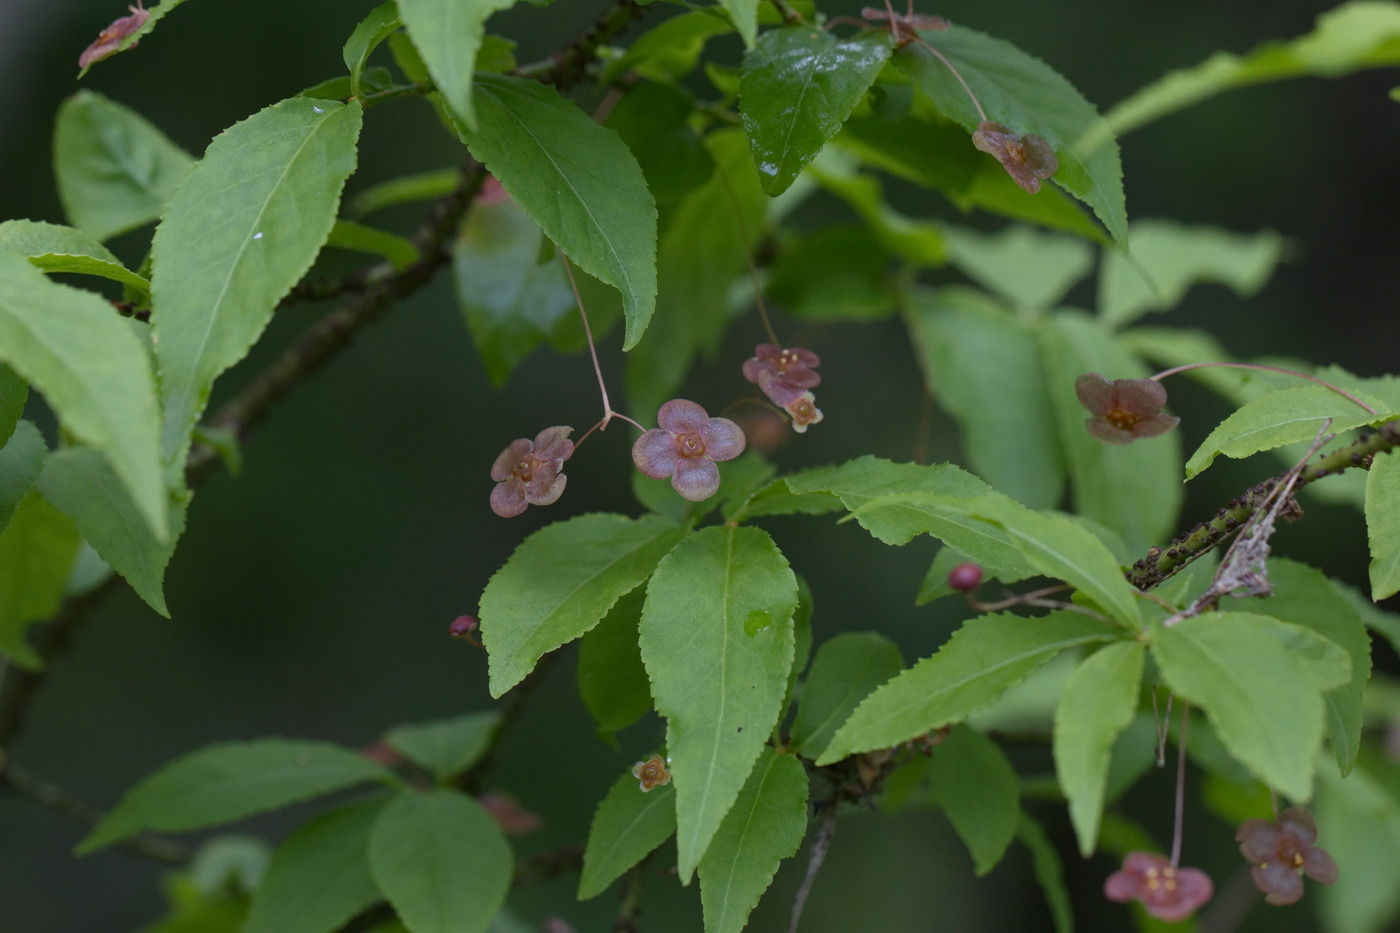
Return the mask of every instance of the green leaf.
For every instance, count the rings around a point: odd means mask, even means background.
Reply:
[[[862,225],[826,226],[803,238],[780,254],[770,268],[767,292],[771,299],[785,308],[793,317],[808,321],[854,320],[864,321],[888,318],[896,309],[897,299],[889,271],[893,256],[889,249],[869,228]]]
[[[638,779],[627,773],[617,779],[595,812],[584,853],[578,892],[578,900],[587,900],[600,894],[614,881],[672,835],[677,827],[674,784],[659,786],[648,792],[640,790]]]
[[[753,48],[756,40],[759,0],[717,0],[718,4],[728,13],[736,29],[742,37],[746,48]]]
[[[1400,807],[1384,772],[1374,773],[1360,768],[1343,780],[1323,769],[1315,809],[1322,845],[1335,860],[1340,870],[1335,884],[1315,890],[1320,902],[1318,914],[1321,928],[1338,933],[1380,933],[1393,927],[1396,911],[1400,909]]]
[[[796,853],[807,828],[808,778],[797,756],[765,748],[731,810],[727,814],[699,866],[705,933],[738,933],[743,930],[751,912],[772,881],[780,862]]]
[[[153,239],[153,331],[164,413],[162,452],[168,464],[181,465],[193,427],[206,406],[214,378],[244,357],[270,319],[277,301],[307,272],[332,229],[343,183],[356,166],[356,144],[362,121],[361,106],[295,97],[270,106],[218,135],[175,193]]]
[[[1199,282],[1215,282],[1229,287],[1242,298],[1251,297],[1264,286],[1283,257],[1285,241],[1271,229],[1251,235],[1233,233],[1213,227],[1189,226],[1165,220],[1134,221],[1130,231],[1130,254],[1106,250],[1100,272],[1098,295],[1100,315],[1117,327],[1135,320],[1150,311],[1165,311],[1178,306],[1191,286]]]
[[[445,782],[464,772],[479,760],[489,746],[500,724],[500,714],[492,711],[467,714],[429,722],[397,727],[386,734],[385,739],[389,745],[415,763],[429,771],[440,781]]]
[[[1073,383],[1080,374],[1098,372],[1111,379],[1146,377],[1149,370],[1106,332],[1101,324],[1080,313],[1062,312],[1054,314],[1042,331],[1048,380],[1047,392],[1055,412],[1062,447],[1068,463],[1075,511],[1119,533],[1132,553],[1140,553],[1166,539],[1177,527],[1183,492],[1179,478],[1182,459],[1178,432],[1124,446],[1108,446],[1090,436],[1084,424],[1089,414],[1077,399]]]
[[[52,282],[22,258],[0,253],[0,361],[7,363],[43,393],[68,432],[102,451],[130,493],[143,520],[158,538],[166,537],[166,494],[162,478],[157,437],[159,416],[148,352],[134,333],[98,295]]]
[[[903,670],[903,660],[897,645],[884,636],[874,632],[846,632],[828,641],[818,650],[804,684],[791,732],[793,750],[812,752],[826,748],[838,729],[866,696]]]
[[[43,436],[31,422],[19,421],[7,443],[0,447],[0,534],[4,531],[33,482],[39,474],[48,451]]]
[[[1377,601],[1393,595],[1400,590],[1400,457],[1390,454],[1376,456],[1368,474],[1366,488],[1366,517],[1371,558],[1369,569],[1372,598]]]
[[[1064,880],[1063,865],[1058,853],[1042,826],[1022,810],[1015,836],[1031,851],[1033,872],[1044,893],[1056,933],[1074,933],[1073,914],[1069,894]]]
[[[984,875],[1000,861],[1015,835],[1020,815],[1018,780],[1015,771],[994,742],[964,725],[956,725],[934,750],[928,768],[938,802],[973,857],[976,875]]]
[[[41,667],[42,662],[24,637],[29,624],[51,617],[62,603],[66,584],[81,542],[79,534],[65,516],[55,509],[35,491],[31,491],[20,502],[0,536],[0,651],[18,665],[29,668]]]
[[[656,208],[636,159],[613,131],[601,126],[551,88],[526,79],[483,74],[476,81],[479,129],[461,128],[461,135],[474,157],[480,161],[567,256],[582,269],[622,292],[627,325],[624,349],[632,349],[643,334],[656,306]]]
[[[1388,2],[1350,2],[1318,16],[1314,31],[1290,42],[1269,42],[1242,57],[1227,53],[1217,53],[1193,68],[1171,72],[1114,106],[1105,119],[1114,132],[1119,135],[1231,89],[1301,76],[1340,77],[1362,68],[1400,65],[1400,7]]]
[[[142,293],[149,293],[149,280],[126,269],[114,255],[94,237],[80,230],[55,224],[22,220],[0,222],[0,250],[23,256],[43,271],[96,275],[123,283]]]
[[[389,232],[346,220],[336,220],[326,241],[327,246],[380,256],[387,260],[397,269],[403,270],[420,259],[419,249],[408,239]]]
[[[942,228],[930,222],[912,219],[891,208],[884,200],[879,179],[857,171],[855,161],[841,151],[826,149],[809,166],[808,173],[825,188],[848,202],[870,229],[889,250],[909,263],[918,266],[939,266],[946,261]]]
[[[1322,698],[1305,663],[1295,658],[1274,635],[1278,621],[1250,613],[1208,612],[1151,632],[1153,655],[1167,684],[1180,696],[1205,710],[1227,750],[1256,775],[1292,799],[1305,800],[1311,797],[1313,762],[1323,733],[1324,713]]]
[[[1003,692],[1069,647],[1114,639],[1120,630],[1075,613],[1063,611],[1033,619],[1004,614],[982,616],[966,622],[936,654],[917,663],[865,699],[816,761],[821,766],[853,754],[888,747],[961,720],[994,702]]]
[[[1065,480],[1064,461],[1050,400],[1045,393],[1046,377],[1040,339],[1035,330],[976,290],[953,287],[934,290],[918,290],[912,294],[907,319],[933,398],[959,422],[970,467],[994,487],[1033,508],[1045,508],[1060,504]]]
[[[382,796],[324,813],[297,829],[278,846],[254,895],[244,933],[277,933],[294,930],[304,933],[330,933],[341,928],[352,918],[382,898],[370,870],[367,853],[371,829],[388,801]]]
[[[64,212],[73,225],[102,241],[159,218],[179,183],[194,162],[193,158],[144,118],[128,108],[91,91],[79,91],[64,101],[57,114],[54,141],[54,171]]]
[[[474,800],[453,790],[439,789],[421,792],[400,793],[382,812],[370,834],[369,861],[375,879],[404,924],[415,933],[485,933],[508,893],[513,870],[513,851],[493,818]]]
[[[1081,663],[1068,683],[1056,709],[1054,725],[1054,755],[1059,783],[1067,799],[1081,855],[1088,859],[1097,845],[1109,771],[1111,750],[1118,736],[1134,718],[1138,703],[1138,692],[1143,670],[1144,646],[1136,641],[1120,641],[1106,646]]]
[[[653,195],[659,204],[674,201],[706,183],[714,172],[714,159],[688,123],[695,111],[695,99],[683,89],[673,84],[646,82],[633,86],[606,117],[605,125],[615,131],[635,156]]]
[[[954,226],[944,226],[943,235],[949,261],[976,283],[1010,302],[1013,307],[1045,310],[1055,305],[1092,268],[1094,256],[1089,245],[1079,240],[1057,234],[1043,233],[1025,226],[1013,226],[996,234],[989,235]],[[1113,251],[1106,251],[1109,256],[1118,254]]]
[[[599,738],[616,745],[614,734],[636,722],[651,709],[650,685],[640,656],[638,628],[645,592],[639,588],[620,598],[601,622],[581,638],[578,655],[577,678],[581,698],[597,725]]]
[[[345,214],[351,218],[360,219],[373,212],[396,205],[434,200],[453,191],[462,177],[457,167],[414,174],[393,179],[373,185],[352,197],[345,206]]]
[[[49,455],[36,486],[51,503],[66,514],[103,560],[126,579],[136,593],[161,616],[170,617],[163,592],[164,573],[184,528],[189,492],[171,493],[167,503],[168,524],[163,537],[158,538],[143,520],[134,501],[107,460],[95,448],[69,447]]]
[[[77,847],[77,854],[86,854],[144,831],[182,831],[226,823],[370,781],[393,781],[390,773],[358,753],[328,743],[275,738],[211,745],[171,762],[135,786]]]
[[[600,84],[612,84],[624,73],[632,72],[648,80],[670,82],[682,77],[695,68],[707,40],[714,36],[731,32],[733,27],[722,17],[699,10],[680,14],[661,22],[643,34],[620,56],[605,62]]]
[[[28,384],[10,367],[0,361],[0,449],[8,442],[22,417],[28,396]]]
[[[1046,139],[1058,157],[1059,168],[1052,181],[1091,207],[1116,241],[1125,241],[1128,231],[1118,147],[1099,114],[1065,78],[1045,64],[1009,43],[963,27],[952,26],[945,32],[926,33],[926,40],[953,65],[984,107],[986,119],[1003,125],[1020,134],[1034,133]],[[896,62],[945,114],[971,132],[982,119],[959,80],[933,55],[916,45],[909,45],[894,57]]]
[[[652,514],[635,520],[612,514],[590,514],[548,525],[527,538],[489,582],[478,601],[483,640],[489,655],[490,694],[497,698],[525,677],[541,656],[591,630],[620,597],[640,585],[682,537],[685,531],[675,523]]]
[[[1218,454],[1237,459],[1288,444],[1313,441],[1327,422],[1326,430],[1334,433],[1382,420],[1392,413],[1384,403],[1367,395],[1352,393],[1375,409],[1375,414],[1366,411],[1354,402],[1323,386],[1310,385],[1281,389],[1245,404],[1230,415],[1208,435],[1186,463],[1186,479],[1191,479],[1209,467]]]
[[[640,628],[641,655],[651,681],[657,711],[668,719],[667,744],[677,795],[679,875],[687,883],[735,799],[779,716],[794,652],[793,615],[797,600],[797,582],[784,557],[764,531],[750,527],[708,527],[683,540],[658,566],[650,582]]]
[[[489,120],[485,117],[480,128],[473,100],[473,73],[477,52],[482,43],[486,20],[494,13],[514,5],[515,0],[399,0],[400,15],[436,86],[453,114],[472,131],[492,132]]]
[[[362,96],[361,77],[369,56],[375,48],[397,30],[400,25],[397,4],[392,0],[386,0],[371,11],[357,26],[345,43],[342,52],[344,62],[350,70],[351,84],[351,94],[358,98]]]
[[[147,17],[141,25],[122,39],[117,50],[111,54],[126,51],[136,46],[141,38],[152,32],[156,25],[164,16],[183,3],[186,0],[163,0],[150,9]],[[83,77],[91,66],[91,64],[80,71],[78,77]],[[99,61],[104,60],[111,55],[104,55]]]
[[[741,84],[741,116],[765,194],[773,197],[788,189],[801,171],[833,137],[868,90],[891,53],[891,37],[883,31],[839,41],[834,35],[810,25],[799,25],[766,31],[744,57]]]

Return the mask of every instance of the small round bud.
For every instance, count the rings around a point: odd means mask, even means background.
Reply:
[[[479,621],[475,616],[467,615],[463,615],[454,620],[449,627],[449,633],[451,637],[462,639],[467,638],[479,627]]]
[[[955,590],[962,592],[971,592],[977,589],[982,579],[982,572],[979,564],[968,562],[957,565],[951,569],[948,575],[948,583]]]

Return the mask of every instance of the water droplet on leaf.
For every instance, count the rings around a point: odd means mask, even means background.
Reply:
[[[744,622],[744,632],[751,637],[756,636],[771,626],[772,622],[772,617],[770,613],[764,610],[756,610],[749,613]]]

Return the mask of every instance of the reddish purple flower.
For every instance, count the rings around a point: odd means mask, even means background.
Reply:
[[[1106,898],[1118,902],[1141,901],[1148,912],[1159,919],[1172,922],[1185,918],[1210,899],[1213,893],[1213,885],[1208,875],[1196,868],[1174,868],[1166,857],[1146,852],[1130,852],[1124,860],[1123,867],[1106,880],[1104,890]]]
[[[1161,435],[1180,423],[1180,418],[1161,412],[1167,400],[1166,390],[1157,382],[1150,379],[1121,379],[1110,382],[1098,373],[1090,373],[1077,377],[1075,388],[1079,401],[1094,415],[1085,422],[1088,432],[1097,439],[1110,444],[1123,445],[1138,439]]]
[[[713,495],[718,488],[720,480],[715,461],[727,461],[740,455],[745,447],[745,435],[736,423],[724,418],[711,418],[701,406],[689,400],[675,399],[663,404],[658,414],[659,428],[646,431],[634,444],[632,455],[634,462],[643,474],[654,479],[670,477],[675,490],[688,500],[699,501]]]
[[[530,505],[547,505],[556,501],[563,493],[567,480],[560,472],[563,464],[573,453],[574,445],[567,437],[573,429],[567,426],[552,426],[541,431],[533,441],[522,438],[513,442],[498,456],[491,469],[491,478],[498,483],[490,495],[491,510],[503,517],[512,517],[521,513]]]
[[[1307,807],[1295,806],[1283,812],[1275,822],[1252,818],[1242,824],[1236,836],[1242,854],[1253,866],[1251,874],[1255,884],[1265,894],[1267,903],[1278,905],[1292,904],[1302,897],[1304,886],[1298,870],[1322,884],[1333,884],[1338,878],[1338,869],[1332,857],[1324,850],[1316,846],[1317,830],[1315,820]]]
[[[90,45],[80,54],[79,63],[80,68],[84,68],[117,52],[122,41],[140,28],[149,17],[149,12],[139,3],[135,6],[128,6],[131,15],[118,18],[108,25]]]
[[[814,395],[811,391],[793,388],[780,381],[773,373],[764,370],[758,373],[758,384],[770,400],[784,408],[792,419],[792,428],[799,433],[804,433],[809,425],[823,421],[823,414],[815,405]]]
[[[1053,149],[1046,140],[1035,134],[1019,135],[1002,125],[983,120],[971,136],[974,147],[995,156],[1017,184],[1029,193],[1038,193],[1041,180],[1053,176],[1058,168],[1058,161]]]
[[[762,374],[767,372],[773,378],[773,385],[799,391],[813,388],[821,382],[821,376],[813,371],[820,363],[820,358],[810,350],[800,347],[782,348],[766,343],[755,346],[755,355],[743,364],[743,373],[746,379],[763,387]],[[785,403],[770,395],[776,405]],[[765,395],[770,392],[765,388]]]

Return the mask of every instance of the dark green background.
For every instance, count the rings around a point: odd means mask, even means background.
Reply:
[[[487,706],[484,655],[445,636],[450,619],[473,610],[485,580],[527,533],[548,520],[598,509],[630,511],[628,434],[620,426],[593,440],[569,466],[569,493],[557,507],[505,522],[488,510],[489,464],[510,440],[551,424],[591,425],[599,409],[586,359],[536,354],[500,393],[490,388],[457,313],[446,275],[360,335],[353,348],[281,406],[248,444],[242,477],[219,474],[199,491],[166,584],[174,621],[159,619],[126,590],[103,606],[50,677],[10,755],[25,767],[103,808],[162,762],[211,741],[276,734],[366,744],[390,726]],[[1247,231],[1272,226],[1296,240],[1296,257],[1258,298],[1244,303],[1222,289],[1197,288],[1174,321],[1209,326],[1238,354],[1292,353],[1373,376],[1394,367],[1400,244],[1392,218],[1400,198],[1400,107],[1385,94],[1400,79],[1393,72],[1241,90],[1133,134],[1122,143],[1130,217],[1164,216]],[[176,10],[132,53],[98,65],[82,83],[138,110],[196,155],[225,126],[342,70],[340,44],[372,3],[278,0],[198,0]],[[1306,31],[1319,8],[1303,3],[960,2],[932,11],[1015,42],[1066,74],[1089,99],[1105,108],[1170,68]],[[845,818],[802,931],[1040,930],[1049,927],[1023,851],[974,886],[969,860],[940,815]],[[79,860],[68,854],[82,830],[24,799],[0,795],[0,931],[131,931],[161,914],[160,868],[115,850]],[[0,57],[0,215],[62,222],[48,157],[54,112],[76,84],[76,55],[122,7],[92,0],[7,0]],[[818,641],[845,629],[876,628],[899,638],[909,659],[929,654],[963,615],[956,605],[911,606],[933,544],[889,550],[852,526],[817,517],[770,523],[795,568],[813,581]],[[519,842],[521,852],[582,840],[593,806],[619,772],[658,743],[662,727],[652,718],[624,734],[617,754],[597,742],[573,692],[572,655],[566,651],[507,742],[495,780],[547,820],[546,829]],[[825,422],[776,456],[790,468],[868,453],[907,460],[913,448],[921,396],[912,353],[895,325],[807,330],[823,360]],[[454,165],[466,154],[418,100],[370,111],[351,192],[392,175]],[[1359,583],[1365,576],[1361,518],[1345,510],[1311,505],[1308,520],[1279,533],[1278,548]],[[548,8],[520,7],[492,20],[493,29],[519,40],[522,62],[543,56],[591,20],[603,4],[564,0]],[[1062,811],[1037,810],[1063,847],[1083,929],[1122,928],[1128,916],[1095,894],[1113,863],[1072,857]],[[573,878],[521,892],[510,903],[527,920],[558,912],[583,932],[609,928],[616,898],[573,904]],[[719,408],[744,390],[737,367],[761,332],[750,317],[737,325],[715,369],[692,377],[683,394]],[[698,895],[653,872],[641,917],[647,931],[699,930]],[[1229,841],[1231,829],[1198,812],[1188,825],[1187,858],[1223,881],[1241,865]],[[280,314],[261,346],[216,389],[215,404],[325,309],[301,305]],[[1274,465],[1220,465],[1192,487],[1188,516],[1203,515]],[[1173,400],[1189,447],[1224,410],[1187,387]],[[1154,778],[1129,799],[1155,833],[1170,834],[1170,784]],[[755,916],[754,931],[780,930],[800,873],[787,866]],[[1306,910],[1256,912],[1243,929],[1310,928]],[[918,216],[948,213],[938,198],[892,184],[901,211]],[[933,421],[935,459],[957,456],[948,420]],[[622,385],[616,333],[601,348],[611,386]],[[139,261],[149,228],[114,243],[123,258]],[[294,822],[283,815],[251,823],[276,839]],[[1017,764],[1048,771],[1047,756],[1026,752]],[[733,40],[714,46],[737,62]],[[391,217],[409,230],[413,210]]]

